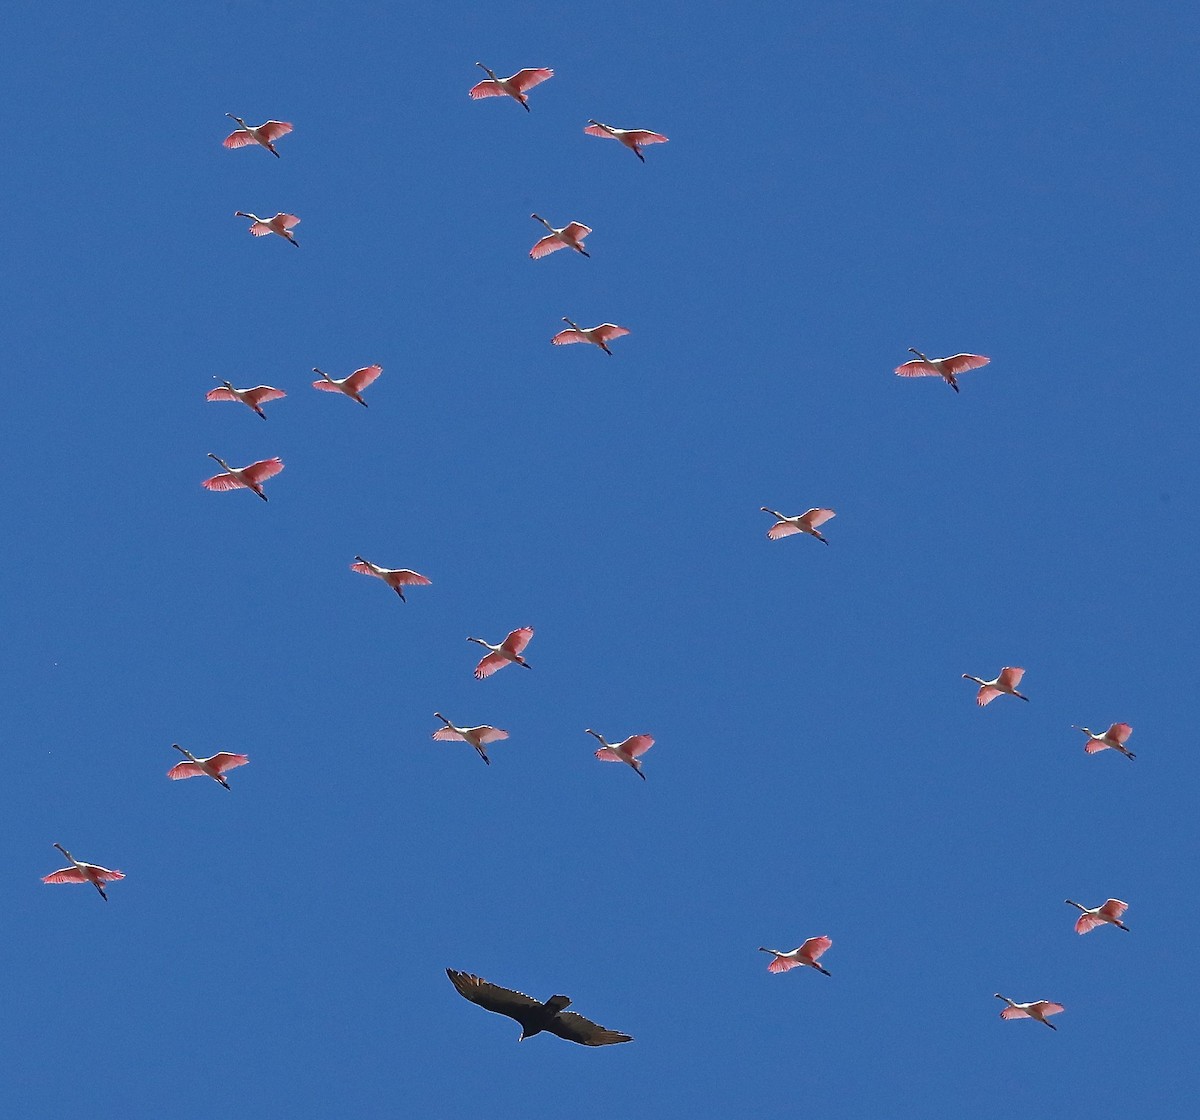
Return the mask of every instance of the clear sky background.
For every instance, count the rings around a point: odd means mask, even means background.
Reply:
[[[619,3],[26,5],[4,17],[1,356],[4,814],[0,1090],[9,1116],[58,1120],[316,1120],[336,1116],[674,1118],[1116,1116],[1179,1118],[1194,1101],[1197,747],[1196,178],[1195,11],[1178,3]],[[455,995],[447,966],[546,998],[556,992],[635,1043],[595,1051],[520,1032]],[[528,115],[509,100],[469,101],[477,59],[500,71],[553,66]],[[250,754],[228,794],[209,781],[168,782],[172,744]],[[955,396],[941,381],[894,378],[908,348],[991,355]],[[236,464],[281,455],[269,500],[203,491],[212,451]],[[127,874],[105,905],[89,887],[45,887],[55,843]],[[533,263],[531,211],[593,226],[589,261],[567,251]],[[477,646],[532,624],[531,671],[474,680]],[[768,543],[762,507],[836,509],[827,548],[806,537]],[[277,161],[259,148],[225,151],[226,113],[294,122]],[[468,746],[433,743],[434,712],[511,731],[486,768]],[[646,780],[595,760],[587,726],[613,738],[652,733]],[[808,969],[770,977],[759,944],[788,948],[829,934],[829,980]],[[368,409],[309,389],[314,364],[339,375],[381,362]],[[265,423],[240,405],[204,403],[214,377],[286,389]],[[613,352],[549,346],[562,316],[629,327]],[[1126,899],[1131,931],[1074,935],[1066,896],[1091,904]],[[348,571],[355,553],[432,578],[403,605],[381,584]],[[589,117],[667,134],[646,160],[581,132]],[[1064,1002],[1057,1030],[1000,1021],[994,993]],[[1085,753],[1072,722],[1099,727],[1128,720],[1138,761]],[[1003,697],[981,712],[963,672],[987,677],[1023,665],[1029,705]],[[300,248],[249,236],[236,210],[298,213]]]

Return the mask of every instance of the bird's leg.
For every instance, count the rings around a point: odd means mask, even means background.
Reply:
[[[823,974],[827,976],[831,976],[830,972],[815,962],[813,962],[813,967]]]
[[[531,112],[530,108],[528,104],[527,100],[524,96],[520,96],[519,100],[522,106],[527,112]]]
[[[267,418],[265,413],[259,406],[254,406],[254,410],[261,418],[265,419]]]
[[[231,789],[226,779],[224,779],[222,775],[217,775],[216,778],[219,783],[227,790]]]
[[[960,392],[956,379],[952,376],[949,376],[947,379],[950,386],[956,393]]]
[[[407,601],[400,586],[396,586],[393,588],[403,603]]]
[[[265,502],[269,500],[268,499],[264,492],[261,489],[255,488],[255,491],[260,498]]]
[[[602,340],[599,344],[606,354],[612,357],[612,352]]]
[[[1015,691],[1011,694],[1027,702],[1030,701],[1028,697]]]
[[[1053,1030],[1057,1030],[1056,1026],[1050,1022],[1046,1019],[1040,1020],[1048,1027]]]
[[[640,151],[635,147],[633,150],[635,155],[644,163],[645,161],[644,157]]]
[[[93,882],[93,884],[96,888],[103,900],[107,902],[108,901],[106,893],[103,888],[99,883]]]

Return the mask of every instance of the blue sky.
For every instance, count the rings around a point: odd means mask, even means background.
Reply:
[[[2,235],[9,280],[0,346],[10,388],[3,411],[4,672],[6,969],[0,1089],[16,1117],[324,1118],[333,1115],[690,1117],[1095,1115],[1180,1116],[1192,1095],[1181,1070],[1195,1051],[1196,753],[1189,732],[1196,659],[1195,242],[1194,13],[1177,4],[609,4],[582,14],[532,1],[510,5],[269,4],[42,8],[7,16]],[[519,1031],[454,994],[447,966],[540,996],[566,992],[581,1012],[637,1041],[596,1052]],[[211,451],[237,464],[281,455],[269,501],[201,490]],[[172,744],[250,754],[228,794],[210,782],[168,783]],[[90,889],[42,886],[58,843],[127,874],[105,906]],[[891,376],[908,348],[992,356],[961,388]],[[500,71],[553,66],[526,114],[508,100],[469,101],[477,59]],[[533,263],[531,211],[593,226],[589,261],[567,252]],[[532,624],[531,671],[473,680],[476,646]],[[834,507],[827,548],[804,537],[769,543],[760,508]],[[226,113],[294,122],[277,161],[259,149],[225,152]],[[829,971],[768,976],[759,944],[791,948],[815,933],[832,936]],[[434,713],[511,730],[485,768],[469,747],[433,743]],[[613,738],[652,733],[646,780],[594,760],[586,726]],[[309,388],[312,365],[341,376],[374,361],[385,367],[365,409]],[[287,389],[264,423],[241,406],[204,403],[214,377]],[[1131,722],[1137,761],[1086,755],[1071,723]],[[1002,698],[980,712],[962,672],[991,677],[1005,664],[1024,665],[1030,705]],[[629,327],[613,352],[549,346],[562,316]],[[1091,904],[1125,898],[1131,930],[1074,935],[1066,896]],[[1065,1003],[1057,1032],[1000,1020],[992,992]],[[581,131],[589,117],[667,134],[645,162]],[[431,577],[407,603],[347,568],[355,554]],[[300,249],[249,237],[237,210],[298,213]]]

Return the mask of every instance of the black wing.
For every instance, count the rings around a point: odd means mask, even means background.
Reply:
[[[468,1000],[490,1011],[511,1017],[523,1025],[529,1011],[543,1006],[540,1002],[522,993],[497,986],[477,976],[447,968],[447,975],[459,993]]]
[[[560,1012],[545,1029],[563,1039],[588,1046],[600,1046],[633,1041],[632,1036],[607,1029],[574,1012]]]

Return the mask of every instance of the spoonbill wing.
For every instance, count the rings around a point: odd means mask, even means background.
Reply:
[[[288,122],[270,120],[259,126],[258,131],[264,140],[271,142],[289,133],[293,130],[293,125]]]
[[[523,627],[509,633],[502,645],[506,650],[519,655],[526,647],[534,634],[533,627]]]
[[[510,736],[508,732],[494,727],[486,726],[479,729],[479,738],[482,743],[486,744],[507,739]]]
[[[553,69],[539,68],[527,68],[519,71],[508,79],[509,84],[522,93],[553,77],[554,73]]]
[[[798,526],[790,522],[779,521],[766,533],[769,540],[777,540],[787,536],[801,533],[802,531]]]
[[[1128,904],[1120,900],[1114,899],[1108,899],[1101,908],[1101,912],[1113,918],[1119,919],[1128,908]]]
[[[992,686],[983,686],[978,690],[977,697],[977,705],[982,707],[988,704],[998,696],[1002,695],[1001,691]]]
[[[954,375],[979,368],[989,363],[990,359],[984,356],[971,354],[957,354],[941,360],[947,372]]]
[[[832,945],[832,940],[827,936],[824,935],[807,939],[801,947],[800,954],[814,961],[820,958]]]
[[[1110,749],[1109,744],[1098,738],[1093,737],[1088,740],[1084,748],[1085,752],[1089,754],[1094,754],[1107,749]]]
[[[43,883],[81,883],[89,881],[86,875],[74,866],[53,872],[42,879]]]
[[[621,749],[634,758],[639,757],[654,745],[654,739],[650,735],[640,734],[629,737],[620,744]]]
[[[773,973],[782,973],[801,966],[799,961],[789,957],[776,956],[767,967],[768,972]]]
[[[225,473],[204,480],[201,486],[210,491],[226,491],[244,487],[243,483],[232,475]]]
[[[584,238],[592,232],[591,228],[581,223],[571,221],[563,232],[565,236],[578,240]]]
[[[503,96],[507,93],[497,80],[485,79],[473,86],[468,92],[471,99],[478,99],[495,96]]]
[[[373,383],[382,374],[382,367],[378,365],[373,365],[356,370],[344,381],[348,387],[356,392],[360,391]]]
[[[432,733],[432,739],[438,741],[463,741],[463,736],[451,728],[447,727],[443,727]]]
[[[595,757],[603,761],[616,762],[624,761],[616,752],[609,748],[602,747],[595,751]]]
[[[316,380],[312,383],[314,388],[322,391],[333,392],[340,392],[342,382],[332,381],[322,379]]]
[[[203,770],[197,765],[189,761],[183,761],[170,768],[167,772],[167,776],[172,780],[178,780],[201,776],[205,776]]]
[[[1087,914],[1081,914],[1077,920],[1074,927],[1076,933],[1082,935],[1089,932],[1098,926],[1104,924],[1100,918]]]
[[[836,516],[835,512],[831,509],[811,509],[802,515],[802,520],[812,528],[818,528],[822,525]]]
[[[281,213],[276,216],[283,229],[289,230],[300,223],[301,219],[294,215]]]
[[[630,334],[629,329],[614,324],[606,323],[592,329],[594,336],[601,341],[606,342]]]
[[[1005,1020],[1014,1020],[1022,1018],[1031,1017],[1027,1011],[1018,1007],[1007,1007],[1000,1012],[1000,1017]]]
[[[283,398],[287,395],[285,391],[268,386],[256,386],[244,393],[245,398],[253,404],[259,404]],[[225,398],[210,398],[214,399],[227,399]]]
[[[536,242],[529,255],[534,259],[539,259],[558,250],[567,248],[566,244],[554,235],[547,235]]]
[[[490,676],[508,663],[507,659],[496,653],[490,653],[479,662],[474,671],[475,678],[482,680]]]
[[[1107,732],[1107,736],[1123,745],[1130,736],[1133,730],[1131,726],[1126,723],[1114,723]]]
[[[206,760],[218,773],[222,774],[229,770],[249,763],[248,755],[228,752],[219,752]]]
[[[552,338],[552,344],[557,345],[565,345],[569,344],[587,342],[588,340],[584,333],[572,328],[568,328],[561,331]]]
[[[224,387],[220,387],[207,392],[205,397],[206,401],[227,401],[238,400],[232,391]]]
[[[928,363],[918,359],[906,362],[896,368],[894,372],[898,375],[904,377],[937,376],[941,376],[937,369]]]
[[[668,142],[668,138],[664,135],[646,130],[638,129],[633,130],[627,130],[625,134],[627,138],[635,144],[641,146],[659,143]]]
[[[1016,688],[1019,684],[1025,672],[1024,668],[1008,667],[1004,667],[999,678],[999,683],[1006,688]]]
[[[277,475],[285,468],[281,458],[276,458],[255,462],[243,469],[243,473],[248,480],[255,483],[259,483]]]
[[[224,147],[228,149],[236,149],[256,142],[255,139],[248,129],[237,129],[225,138],[222,142]]]

